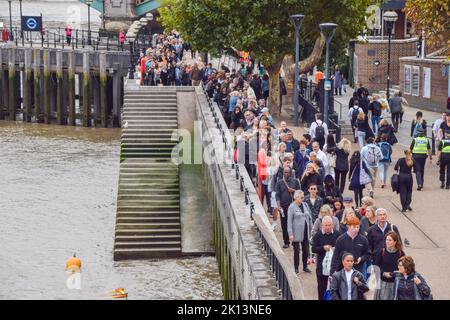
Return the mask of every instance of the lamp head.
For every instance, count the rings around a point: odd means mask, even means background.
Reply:
[[[330,41],[333,37],[335,33],[337,26],[337,24],[333,23],[323,23],[319,25],[322,34],[323,34],[327,41]]]
[[[91,4],[92,6],[93,0],[87,0],[85,1],[86,5],[90,6]]]
[[[395,23],[397,21],[398,17],[397,13],[394,11],[386,11],[383,16],[383,20],[389,23]]]
[[[291,15],[290,18],[292,22],[296,28],[300,28],[304,19],[305,16],[301,14],[294,14],[296,15]]]

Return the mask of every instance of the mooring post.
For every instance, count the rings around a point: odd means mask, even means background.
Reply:
[[[113,77],[113,107],[112,111],[113,117],[112,126],[115,127],[120,127],[121,125],[120,110],[121,105],[122,89],[122,79],[118,72],[116,71]],[[119,70],[119,64],[115,64],[115,70]]]
[[[51,75],[50,64],[50,50],[43,50],[44,74],[43,80],[43,84],[44,106],[44,123],[46,124],[50,124],[51,103],[50,88]]]
[[[89,56],[90,58],[89,52],[84,52],[83,55],[83,105],[84,109],[83,116],[83,126],[88,127],[92,126],[91,125],[91,105],[90,100],[91,102],[90,91],[90,71]]]
[[[63,53],[60,49],[56,53],[56,102],[57,124],[61,125],[65,124],[66,104],[63,100]]]
[[[107,89],[106,91],[108,77],[107,79],[106,65],[107,61],[106,60],[106,54],[104,53],[100,53],[99,57],[100,77],[100,108],[101,126],[105,128],[109,127],[108,126],[108,116],[107,95]]]
[[[43,121],[43,117],[41,107],[41,96],[42,98],[41,92],[42,94],[41,87],[41,49],[35,49],[33,53],[34,57],[34,107],[35,111],[34,112],[36,120],[39,123]]]
[[[9,120],[11,121],[15,121],[16,119],[16,90],[15,86],[16,84],[16,80],[15,53],[15,48],[13,47],[14,48],[9,48],[8,53],[9,65],[8,76],[8,80],[9,104],[8,102],[9,110]]]
[[[76,124],[75,115],[76,117],[75,110],[75,64],[74,53],[75,52],[72,51],[68,52],[68,71],[67,94],[68,99],[69,117],[69,125],[75,126]]]
[[[23,122],[31,122],[32,116],[32,107],[31,103],[32,99],[32,94],[31,90],[32,82],[32,66],[33,58],[32,53],[33,55],[32,49],[28,48],[24,48],[24,65],[23,88]]]

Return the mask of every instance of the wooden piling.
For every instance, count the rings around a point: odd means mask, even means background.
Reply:
[[[32,64],[33,58],[32,53],[33,55],[32,49],[28,48],[23,52],[25,53],[24,60],[25,61],[24,66],[24,74],[22,82],[23,84],[23,122],[31,122],[32,116],[32,95],[31,88],[33,80],[32,79]]]
[[[50,88],[51,75],[50,66],[50,51],[48,50],[43,50],[44,71],[43,84],[43,90],[42,90],[44,97],[44,123],[49,124],[50,124],[51,103]]]
[[[107,95],[107,76],[106,67],[107,63],[106,58],[106,54],[104,53],[100,53],[99,57],[100,77],[100,108],[101,126],[105,128],[108,127],[108,116]]]
[[[68,101],[69,117],[69,125],[75,126],[76,124],[75,115],[76,117],[75,110],[75,66],[74,53],[75,52],[72,51],[68,52],[68,71],[67,94]]]
[[[60,49],[56,53],[56,60],[57,64],[56,73],[56,109],[57,117],[56,115],[57,124],[61,125],[66,124],[65,118],[66,110],[66,104],[63,100],[63,53]]]
[[[112,92],[113,96],[113,106],[112,111],[113,117],[112,126],[115,127],[120,127],[121,125],[121,118],[120,109],[121,105],[122,89],[122,80],[118,73],[116,73],[113,77],[113,88]],[[116,66],[118,69],[118,64]]]
[[[16,119],[16,87],[15,89],[16,82],[16,78],[15,55],[15,48],[9,48],[8,53],[9,64],[8,75],[8,89],[9,95],[8,93],[9,101],[8,105],[9,109],[9,120],[11,121],[15,121]]]
[[[41,108],[41,98],[42,94],[41,89],[41,50],[39,49],[35,49],[33,53],[34,59],[34,112],[35,118],[37,122],[42,122],[43,120],[43,116]]]
[[[91,127],[91,113],[90,90],[90,75],[89,56],[89,52],[84,52],[83,55],[83,106],[84,110],[83,115],[83,126],[87,127]]]

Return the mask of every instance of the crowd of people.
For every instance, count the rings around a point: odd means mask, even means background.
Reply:
[[[424,278],[416,271],[413,258],[406,255],[398,228],[387,221],[387,209],[377,208],[374,196],[378,174],[383,188],[387,187],[388,169],[392,162],[393,145],[397,143],[396,133],[402,120],[403,105],[406,101],[399,92],[389,100],[382,96],[370,96],[364,87],[359,88],[350,102],[348,115],[354,129],[358,150],[353,150],[352,142],[345,138],[337,142],[322,119],[322,114],[317,114],[308,131],[298,140],[283,120],[277,128],[266,103],[269,87],[267,74],[250,63],[223,79],[221,71],[213,70],[208,78],[203,79],[206,92],[218,105],[228,126],[235,132],[235,161],[243,163],[258,191],[260,198],[273,222],[273,229],[281,229],[283,240],[283,248],[293,247],[295,272],[299,273],[300,255],[304,272],[310,273],[309,264],[315,260],[319,300],[326,298],[329,292],[331,299],[365,299],[370,275],[377,277],[378,283],[374,298],[382,300],[432,299],[431,291]],[[411,211],[413,170],[416,174],[419,190],[423,189],[424,159],[431,158],[429,143],[422,144],[426,139],[426,124],[419,112],[411,132],[413,138],[411,146],[393,167],[398,173],[397,190],[400,194],[403,212]],[[444,129],[441,151],[450,146],[450,130]],[[385,112],[393,113],[394,125],[388,122]],[[354,197],[343,196],[346,188],[354,192]]]
[[[263,66],[251,60],[248,64],[242,64],[238,70],[231,70],[222,64],[218,70],[209,65],[198,63],[191,65],[183,63],[183,54],[187,46],[175,31],[168,35],[159,35],[154,38],[153,45],[141,60],[141,85],[203,85],[208,96],[216,102],[229,128],[234,131],[234,158],[237,163],[243,164],[254,184],[272,222],[273,230],[281,229],[284,248],[293,247],[295,272],[299,272],[301,251],[303,272],[311,273],[308,265],[316,263],[318,299],[334,299],[353,300],[365,298],[371,276],[375,276],[378,282],[374,299],[387,300],[432,299],[431,291],[424,278],[416,271],[413,257],[407,256],[403,245],[408,241],[401,239],[398,228],[387,221],[388,211],[376,206],[375,187],[379,176],[382,188],[387,187],[388,169],[392,164],[393,147],[397,142],[396,134],[403,120],[404,107],[408,104],[399,91],[389,99],[382,95],[370,94],[361,84],[349,102],[348,118],[352,126],[357,150],[347,138],[335,141],[321,115],[317,114],[308,131],[298,139],[284,121],[277,127],[268,107],[269,77]],[[419,191],[423,189],[426,158],[432,161],[430,144],[427,138],[427,125],[419,111],[411,126],[412,144],[395,164],[396,174],[391,177],[391,188],[399,193],[403,213],[411,211],[413,176],[415,171]],[[445,181],[448,190],[450,182],[450,113],[444,115],[438,128],[434,128],[438,142],[438,154],[441,170],[440,178],[443,188]],[[285,82],[281,81],[281,93],[286,94]],[[347,189],[353,191],[354,197],[344,196]],[[335,78],[342,76],[336,68]]]

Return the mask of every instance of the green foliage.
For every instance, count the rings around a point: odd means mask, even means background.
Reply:
[[[306,15],[301,30],[302,41],[305,45],[303,49],[311,50],[315,40],[320,34],[319,24],[323,22],[333,22],[339,25],[333,41],[337,52],[347,46],[349,39],[357,36],[365,28],[365,10],[370,4],[371,0],[329,0],[325,1],[309,0],[183,0],[166,0],[160,9],[161,19],[165,27],[177,29],[182,35],[196,50],[216,53],[231,47],[244,51],[249,51],[266,66],[279,67],[284,56],[293,53],[295,42],[295,31],[289,16],[299,13]]]

